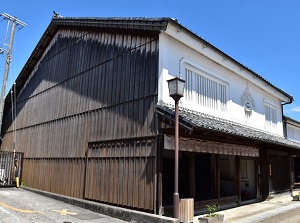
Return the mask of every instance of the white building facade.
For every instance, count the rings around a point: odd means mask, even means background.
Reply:
[[[160,63],[159,72],[160,76],[159,91],[159,101],[168,104],[172,104],[173,102],[168,93],[167,80],[177,76],[185,80],[186,84],[185,95],[180,101],[182,107],[192,110],[216,116],[267,132],[273,134],[283,137],[282,110],[282,103],[291,103],[291,97],[262,78],[258,75],[198,37],[183,29],[177,25],[169,24],[168,29],[160,34]]]
[[[197,205],[201,206],[208,200],[214,200],[215,203],[232,202],[242,203],[246,201],[263,199],[271,193],[290,189],[291,182],[290,175],[291,154],[290,147],[300,149],[300,144],[285,139],[282,113],[284,104],[292,103],[293,97],[272,84],[259,75],[210,44],[175,21],[170,20],[165,31],[159,34],[159,59],[158,110],[165,118],[173,114],[173,100],[169,95],[167,80],[178,77],[186,81],[184,97],[180,99],[180,123],[181,129],[179,146],[181,161],[181,168],[190,170],[189,175],[184,173],[180,182],[184,182],[190,186],[181,186],[179,193],[184,197],[194,197]],[[173,157],[174,139],[170,135],[171,133],[166,126],[164,132],[163,176],[170,175],[173,170],[165,166],[170,164]],[[171,205],[171,193],[165,194],[172,189],[163,178],[163,206]],[[172,177],[166,180],[173,181]],[[202,178],[201,183],[197,178]]]

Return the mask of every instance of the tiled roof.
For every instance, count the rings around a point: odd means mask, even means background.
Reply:
[[[179,116],[180,122],[189,127],[193,129],[204,129],[237,136],[256,140],[284,146],[297,149],[300,149],[300,144],[289,140],[283,137],[266,132],[253,128],[231,121],[199,112],[188,110],[183,108],[179,108]],[[165,116],[168,116],[173,119],[174,113],[174,107],[169,105],[157,105],[157,112]]]
[[[300,121],[296,120],[286,116],[283,117],[284,122],[289,123],[287,124],[291,124],[299,128],[300,128]]]
[[[86,27],[109,28],[116,29],[123,29],[142,30],[146,30],[157,31],[166,30],[168,22],[169,22],[170,18],[156,18],[134,17],[78,17],[61,17],[59,18],[53,18],[52,24],[59,26],[65,26],[63,25],[75,27],[77,26]]]

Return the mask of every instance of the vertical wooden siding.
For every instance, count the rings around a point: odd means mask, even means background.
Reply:
[[[84,184],[84,177],[83,179],[85,168],[85,158],[43,158],[39,159],[35,158],[36,159],[25,159],[23,165],[23,179],[22,181],[25,186],[32,187],[37,189],[79,198],[83,198]]]
[[[60,31],[54,39],[55,43],[50,44],[44,56],[30,76],[27,83],[18,97],[17,110],[17,129],[25,128],[42,123],[48,122],[93,110],[119,104],[131,102],[135,100],[139,100],[154,96],[157,92],[158,48],[158,41],[155,37],[137,36],[109,33],[94,33],[64,31]],[[12,130],[10,113],[6,111],[6,127],[8,132]],[[75,36],[66,37],[67,34]],[[69,38],[73,41],[71,45]]]
[[[157,97],[158,41],[155,37],[110,33],[61,30],[57,34],[46,50],[35,69],[30,76],[27,83],[19,94],[17,101],[17,113],[16,126],[18,134],[34,133],[27,138],[18,137],[25,145],[23,149],[37,150],[33,153],[42,148],[36,149],[36,141],[30,138],[36,136],[33,134],[41,129],[53,127],[54,131],[58,130],[71,120],[80,119],[74,122],[83,121],[91,121],[86,117],[100,112],[105,116],[104,121],[100,119],[94,121],[97,126],[99,120],[103,129],[110,129],[110,133],[98,135],[91,140],[96,140],[119,138],[116,131],[122,131],[122,138],[152,134],[155,128],[153,120]],[[5,139],[12,130],[11,112],[6,111],[5,124],[6,133],[4,138],[4,146],[12,141]],[[119,128],[111,128],[111,121]],[[109,118],[109,127],[105,124]],[[125,123],[125,129],[119,127],[124,127],[120,123]],[[52,133],[47,130],[48,135]],[[89,137],[85,141],[90,141]]]
[[[158,64],[158,36],[150,33],[122,33],[84,30],[80,31],[72,30],[58,30],[35,67],[17,98],[16,137],[16,145],[17,151],[24,152],[24,172],[23,179],[26,185],[36,188],[61,194],[79,197],[83,196],[83,184],[84,174],[82,167],[89,142],[152,136],[156,134],[155,107],[157,102]],[[12,149],[12,127],[11,112],[7,110],[4,115],[4,136],[1,148]],[[104,201],[153,211],[153,204],[147,200],[140,208],[134,203],[121,200]],[[154,190],[152,172],[147,179],[147,188],[150,184],[151,196]],[[70,182],[70,187],[62,189],[60,183],[65,181]],[[151,155],[144,165],[153,164],[154,159]],[[44,176],[48,176],[48,171],[52,171],[49,176],[46,181]],[[77,171],[70,173],[70,168]],[[136,171],[136,169],[131,169],[127,171]],[[98,160],[93,158],[91,162]],[[142,164],[138,164],[143,168]]]
[[[154,210],[154,196],[155,156],[155,139],[141,139],[139,140],[121,141],[115,142],[91,144],[88,154],[88,158],[86,178],[86,183],[85,198],[113,204],[132,207],[140,209],[150,210]]]
[[[53,121],[39,124],[17,130],[17,143],[16,141],[17,150],[21,150],[25,152],[26,156],[32,158],[37,157],[41,158],[62,157],[84,157],[87,147],[87,142],[92,141],[149,136],[154,126],[155,99],[150,97],[143,100],[130,101],[126,103],[98,109],[72,116],[67,117]],[[8,132],[5,136],[7,140],[3,143],[2,148],[12,148],[12,132]]]

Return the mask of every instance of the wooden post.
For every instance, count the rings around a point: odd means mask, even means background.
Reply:
[[[189,153],[189,169],[190,177],[189,175],[190,179],[190,190],[189,195],[191,198],[195,198],[195,154],[193,153]]]
[[[291,154],[287,155],[289,156],[289,160],[288,158],[289,163],[289,167],[290,171],[289,170],[290,175],[289,173],[290,181],[290,191],[292,196],[293,194],[294,178],[295,173],[294,168],[294,160]]]
[[[157,157],[157,167],[158,179],[157,188],[158,186],[157,193],[157,199],[158,213],[159,215],[163,215],[162,199],[163,193],[162,179],[163,167],[163,155],[164,141],[164,136],[160,136],[162,135],[158,136],[158,140]]]
[[[241,201],[241,178],[240,163],[240,157],[238,156],[236,156],[235,168],[236,170],[236,186],[237,190],[236,193],[238,196],[238,202],[240,205]]]
[[[219,156],[218,154],[214,155],[216,156],[216,180],[217,198],[220,199],[220,175],[219,160]]]
[[[260,194],[259,181],[260,174],[259,173],[260,169],[259,171],[259,167],[257,159],[254,160],[255,170],[255,176],[257,177],[255,177],[256,193],[256,198],[260,197]]]

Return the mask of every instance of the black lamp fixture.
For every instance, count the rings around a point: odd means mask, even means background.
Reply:
[[[175,78],[168,80],[168,84],[170,97],[172,97],[175,101],[179,101],[181,97],[183,97],[184,92],[184,88],[185,80],[178,78],[180,77],[175,77]]]

